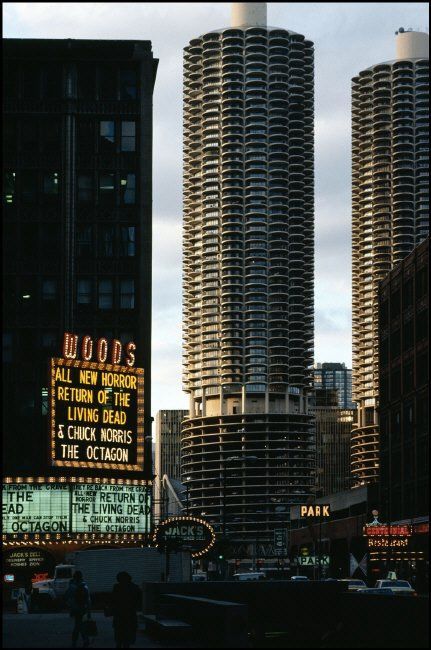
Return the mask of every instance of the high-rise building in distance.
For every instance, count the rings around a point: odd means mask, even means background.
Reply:
[[[400,29],[396,37],[396,59],[369,67],[354,78],[352,85],[352,152],[353,160],[352,177],[353,237],[353,399],[358,403],[358,424],[352,435],[352,470],[358,485],[376,481],[379,473],[379,434],[377,413],[379,386],[378,347],[378,286],[389,272],[427,236],[429,229],[429,34]]]
[[[340,408],[349,409],[357,408],[352,401],[352,370],[346,367],[344,363],[316,363],[314,366],[314,389],[336,389],[338,392],[338,404]]]
[[[233,3],[231,27],[210,32],[192,40],[185,49],[184,62],[184,386],[190,397],[190,417],[184,424],[182,442],[182,475],[190,475],[190,510],[204,515],[233,540],[273,540],[273,529],[285,520],[290,504],[308,498],[314,481],[315,446],[307,406],[307,390],[311,388],[313,347],[314,220],[313,205],[314,162],[313,113],[313,44],[301,35],[285,29],[266,26],[266,3]]]
[[[350,456],[350,438],[356,410],[340,407],[339,402],[339,391],[334,388],[316,388],[310,401],[310,410],[315,417],[316,443],[316,495],[319,497],[347,490],[351,487]]]
[[[189,415],[187,410],[172,409],[170,410],[161,410],[157,412],[156,417],[155,458],[155,504],[154,509],[156,519],[161,517],[162,512],[163,490],[162,479],[165,474],[171,479],[179,481],[181,477],[180,465],[181,455],[181,429],[182,421]]]
[[[151,373],[152,96],[158,61],[154,59],[150,41],[4,39],[4,72],[3,164],[5,177],[3,218],[4,264],[3,400],[7,407],[3,412],[4,470],[10,476],[46,476],[48,469],[48,358],[60,356],[64,332],[136,342],[136,365],[145,369],[145,415],[150,416]],[[146,477],[152,476],[151,441],[145,441]],[[74,473],[74,468],[64,468],[61,473]]]

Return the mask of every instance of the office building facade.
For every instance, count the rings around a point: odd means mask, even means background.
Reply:
[[[163,478],[165,475],[171,480],[180,481],[181,477],[181,438],[182,422],[188,415],[188,410],[172,409],[170,410],[159,410],[156,415],[155,461],[154,467],[156,476],[154,484],[155,490],[155,517],[160,518],[162,513],[163,495]]]
[[[60,356],[64,332],[136,342],[136,365],[145,369],[145,417],[151,413],[151,273],[152,185],[152,96],[157,66],[148,41],[37,40],[5,39],[4,44],[4,175],[4,332],[3,337],[4,403],[4,470],[11,476],[44,476],[57,470],[48,467],[48,359]],[[147,462],[143,476],[152,477],[151,441],[147,439],[145,455]]]
[[[352,187],[353,229],[352,233],[353,301],[353,399],[358,405],[358,423],[352,435],[352,470],[358,485],[377,481],[379,470],[379,434],[377,414],[379,387],[378,342],[378,286],[389,272],[427,236],[429,227],[429,79],[428,34],[400,29],[396,37],[396,60],[372,66],[355,77],[352,84]]]
[[[316,363],[314,366],[314,388],[317,390],[322,389],[327,390],[336,389],[338,392],[338,407],[346,409],[352,409],[357,407],[352,400],[352,370],[346,367],[344,363]]]
[[[389,521],[428,517],[429,509],[429,421],[428,417],[429,401],[429,290],[428,284],[429,262],[429,237],[390,272],[380,285],[379,294],[379,377],[380,473],[379,477],[381,509]]]
[[[208,518],[219,532],[228,533],[231,540],[273,540],[273,528],[286,518],[289,504],[308,497],[313,484],[315,449],[306,395],[311,386],[313,346],[313,286],[314,254],[313,231],[313,44],[295,32],[266,26],[266,3],[233,3],[231,27],[213,31],[191,41],[184,54],[184,387],[190,397],[190,415],[182,431],[182,474],[190,476],[190,509]]]
[[[339,394],[337,389],[322,389],[316,388],[310,401],[310,411],[315,418],[316,452],[316,496],[320,497],[349,489],[352,485],[351,480],[350,455],[351,433],[354,420],[355,410],[342,408],[339,405]]]

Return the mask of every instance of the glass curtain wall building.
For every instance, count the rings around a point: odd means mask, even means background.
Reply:
[[[378,286],[389,272],[427,236],[429,228],[429,34],[400,29],[396,37],[396,59],[369,67],[354,78],[352,85],[352,187],[353,231],[352,235],[353,299],[353,399],[358,403],[358,424],[352,435],[352,470],[358,485],[377,481],[379,473],[379,432],[377,414],[379,387],[378,341]]]
[[[184,52],[184,386],[190,397],[190,415],[182,430],[182,474],[190,477],[190,511],[206,516],[220,532],[227,532],[231,540],[266,542],[273,539],[273,529],[286,520],[289,504],[307,499],[314,484],[315,445],[306,396],[312,382],[313,332],[314,215],[313,210],[314,157],[313,120],[313,44],[300,34],[266,25],[266,3],[233,3],[232,26],[194,38]]]
[[[137,344],[136,365],[145,370],[145,413],[150,414],[151,368],[150,344],[151,338],[152,127],[152,97],[157,67],[149,41],[121,41],[4,39],[4,119],[3,123],[4,215],[3,221],[4,267],[3,399],[5,404],[3,426],[5,472],[11,476],[45,475],[48,457],[48,358],[61,355],[63,332],[133,341]],[[147,444],[147,474],[151,476],[151,447]]]
[[[181,429],[183,420],[188,416],[188,410],[161,410],[156,413],[155,465],[154,467],[156,476],[154,485],[155,489],[155,515],[156,519],[160,518],[162,514],[163,492],[163,478],[165,474],[171,480],[180,481],[181,475],[181,469],[180,465],[181,457]]]
[[[351,433],[353,425],[355,410],[340,407],[338,390],[333,388],[316,388],[310,403],[310,409],[315,417],[316,439],[316,496],[321,497],[346,490],[351,487],[350,458]]]
[[[352,409],[356,407],[352,400],[352,370],[347,368],[344,363],[318,363],[314,365],[314,385],[315,389],[336,389],[338,392],[338,404],[340,408],[348,409]]]

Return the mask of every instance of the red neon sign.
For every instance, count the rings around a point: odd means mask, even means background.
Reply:
[[[412,530],[410,525],[381,525],[377,526],[364,526],[364,535],[368,537],[375,536],[397,536],[404,537],[412,535]]]

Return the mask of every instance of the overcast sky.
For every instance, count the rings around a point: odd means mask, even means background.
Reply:
[[[182,48],[195,36],[230,24],[230,3],[7,3],[3,4],[3,37],[37,38],[139,39],[152,41],[154,54],[160,60],[154,95],[153,314],[153,416],[161,408],[187,408],[188,400],[181,390],[181,291],[182,165]],[[316,237],[315,313],[316,317],[315,361],[345,362],[351,368],[351,300],[350,81],[359,71],[379,62],[393,59],[395,52],[395,31],[400,27],[428,30],[428,5],[423,3],[289,3],[268,3],[268,24],[289,29],[302,34],[315,43],[315,215]]]

